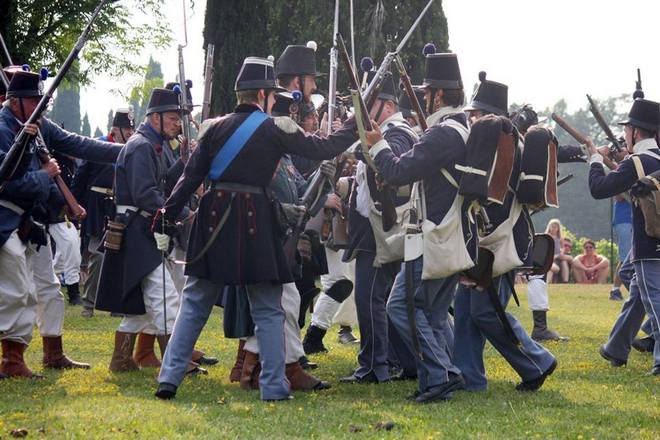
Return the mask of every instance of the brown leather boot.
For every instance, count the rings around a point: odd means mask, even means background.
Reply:
[[[239,340],[238,349],[234,366],[232,367],[229,378],[231,382],[240,382],[246,351],[244,350],[245,340]]]
[[[113,355],[109,366],[110,372],[125,372],[139,370],[138,366],[133,359],[133,351],[137,334],[117,331],[115,333],[115,345]]]
[[[89,369],[90,365],[86,363],[77,362],[70,359],[63,353],[62,342],[62,336],[55,336],[53,337],[43,337],[43,362],[44,368],[51,369]]]
[[[207,375],[208,371],[200,366],[199,364],[190,360],[187,366],[185,374],[191,376],[202,374]],[[158,342],[161,352],[161,357],[164,359],[166,348],[169,341],[171,335],[157,335],[156,338]]]
[[[294,362],[286,365],[285,374],[291,385],[291,390],[300,391],[318,391],[330,388],[331,386],[329,382],[323,381],[311,375],[302,369],[299,362]]]
[[[143,333],[138,333],[136,347],[133,359],[140,368],[160,368],[161,362],[156,356],[154,350],[154,346],[156,339],[156,335],[154,335]]]
[[[261,370],[261,366],[259,360],[259,355],[246,350],[245,353],[241,375],[240,380],[240,388],[246,390],[259,390],[259,375]]]
[[[43,376],[33,373],[27,366],[24,361],[23,354],[28,345],[16,341],[6,340],[1,340],[2,350],[2,361],[0,364],[0,374],[10,377],[39,378],[43,378]]]

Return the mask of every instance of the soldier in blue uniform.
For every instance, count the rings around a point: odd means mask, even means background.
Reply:
[[[380,255],[382,262],[377,258],[377,248],[375,234],[385,239],[379,210],[381,196],[376,190],[374,170],[368,168],[364,162],[360,162],[357,167],[355,180],[351,188],[349,218],[349,238],[351,243],[345,253],[345,260],[355,260],[355,300],[360,331],[360,351],[358,355],[358,367],[352,375],[341,379],[344,383],[372,383],[387,382],[391,379],[390,367],[402,365],[407,368],[397,372],[397,378],[416,378],[416,370],[413,353],[409,351],[387,318],[386,309],[387,299],[395,278],[400,269],[403,255],[387,258]],[[384,140],[389,146],[393,154],[398,157],[408,152],[419,138],[403,117],[398,107],[398,92],[391,73],[387,72],[385,81],[376,101],[370,111],[370,117],[380,125]],[[397,205],[405,204],[410,197],[397,197]],[[376,71],[369,71],[367,77],[369,82],[375,75]],[[402,190],[409,193],[411,187],[403,185]],[[396,198],[396,189],[387,188],[392,194]],[[369,222],[374,216],[376,224]]]
[[[60,284],[54,272],[51,248],[47,244],[47,237],[42,237],[44,241],[38,246],[32,245],[34,250],[25,256],[26,237],[17,242],[13,237],[22,220],[32,215],[44,224],[48,222],[47,214],[49,207],[63,208],[65,202],[58,188],[48,178],[59,174],[59,168],[53,159],[48,166],[48,176],[40,170],[37,159],[33,157],[28,169],[32,172],[24,175],[17,173],[9,186],[15,186],[14,190],[3,191],[1,198],[7,197],[7,201],[0,207],[4,236],[3,242],[10,240],[5,251],[10,252],[19,269],[16,273],[18,278],[6,277],[7,282],[11,282],[13,286],[3,290],[14,294],[4,308],[12,316],[0,320],[16,330],[16,326],[21,327],[20,334],[3,333],[3,347],[9,352],[8,359],[16,365],[23,365],[22,353],[30,341],[35,318],[43,341],[44,354],[43,363],[45,368],[89,368],[89,365],[72,361],[63,353],[62,340],[64,317],[64,299],[60,289]],[[14,138],[37,105],[42,95],[42,88],[39,74],[20,71],[14,73],[7,92],[7,99],[0,113],[3,122],[1,127],[2,137],[0,149],[6,153],[11,146]],[[114,162],[119,151],[118,145],[86,138],[67,132],[43,116],[39,122],[41,135],[46,146],[67,155],[102,162]],[[34,281],[36,292],[30,295],[24,283]],[[27,368],[19,368],[21,375],[32,375]],[[14,271],[8,269],[1,272],[8,274]],[[25,267],[27,272],[22,272],[21,267]]]
[[[89,256],[87,266],[88,275],[83,290],[83,308],[80,314],[84,317],[92,317],[94,308],[103,254],[100,248],[107,221],[113,219],[115,215],[115,208],[113,196],[114,166],[110,164],[104,164],[88,161],[84,161],[78,169],[72,183],[71,190],[75,197],[86,208],[87,216],[83,222],[81,230],[86,237]],[[101,140],[121,144],[125,144],[134,132],[134,125],[132,113],[129,109],[117,109],[113,117],[112,127],[108,135],[98,138]]]
[[[516,344],[507,333],[488,294],[464,285],[459,285],[454,305],[455,323],[454,361],[461,370],[465,379],[467,390],[476,391],[487,389],[487,381],[483,360],[483,350],[487,339],[523,379],[515,388],[521,391],[534,391],[540,388],[546,379],[556,368],[557,363],[553,355],[537,342],[531,339],[517,319],[507,312],[506,316],[520,344]],[[475,121],[488,114],[507,115],[508,87],[503,84],[488,80],[484,78],[470,104],[465,110],[469,112],[471,121]],[[505,310],[512,294],[514,270],[496,277],[491,281]],[[509,217],[513,194],[509,192],[504,205],[487,205],[486,210],[494,230]],[[515,226],[522,225],[522,230],[515,227],[511,233],[515,236],[529,237],[529,226],[525,225],[525,216],[520,216]],[[520,172],[519,158],[514,164],[509,187],[516,188]]]
[[[179,303],[179,298],[171,277],[164,265],[164,257],[169,250],[169,236],[152,232],[152,224],[155,213],[164,202],[166,195],[181,175],[184,165],[182,161],[175,158],[171,149],[165,143],[180,131],[181,114],[188,111],[180,108],[178,94],[172,90],[156,88],[152,92],[146,113],[147,117],[121,151],[116,165],[114,191],[117,215],[115,220],[125,225],[120,251],[105,250],[97,294],[96,308],[125,315],[115,335],[115,348],[110,364],[110,371],[117,372],[136,370],[138,366],[132,355],[137,333],[155,334],[163,353],[172,330]],[[190,364],[188,373],[200,372],[197,365]],[[189,216],[187,207],[181,216]]]
[[[286,152],[318,159],[331,158],[345,150],[356,138],[354,126],[348,126],[326,139],[306,135],[290,124],[277,125],[267,114],[273,105],[275,92],[281,89],[275,83],[272,60],[248,56],[239,72],[235,87],[238,103],[235,113],[205,122],[200,134],[199,146],[193,153],[180,180],[165,205],[165,219],[169,224],[175,220],[193,191],[208,177],[212,182],[212,188],[204,194],[193,226],[188,252],[187,281],[171,341],[165,354],[156,396],[165,399],[173,397],[184,376],[186,362],[200,333],[225,285],[245,286],[259,346],[261,370],[259,381],[261,396],[263,400],[289,400],[291,387],[285,377],[285,354],[283,332],[285,314],[281,306],[282,284],[293,281],[288,262],[285,257],[282,244],[285,225],[277,218],[282,211],[267,189],[280,159]]]
[[[461,109],[464,102],[463,85],[456,55],[447,53],[426,54],[424,86],[426,103],[429,110],[428,124],[429,128],[411,150],[397,157],[387,141],[377,136],[369,142],[375,144],[369,151],[382,177],[388,184],[400,186],[423,180],[423,187],[420,191],[425,201],[425,221],[439,225],[448,213],[456,199],[457,189],[453,182],[458,181],[460,176],[454,165],[465,162],[465,143],[468,133],[467,118]],[[446,334],[448,326],[448,311],[454,295],[458,274],[439,279],[421,280],[423,265],[444,264],[444,261],[423,261],[420,256],[410,264],[404,263],[402,270],[397,276],[387,304],[387,314],[409,348],[413,349],[413,338],[417,338],[422,355],[417,360],[417,369],[419,389],[412,397],[419,403],[450,399],[455,391],[463,387],[464,382],[459,370],[453,363],[450,357],[451,346]],[[405,282],[407,270],[413,271],[414,284],[407,287],[414,289],[414,306],[409,315]],[[458,221],[463,223],[463,207],[454,210],[460,214]],[[465,247],[465,236],[456,237],[460,246]],[[413,320],[416,325],[415,333],[412,332]]]
[[[630,298],[626,301],[619,320],[627,318],[631,331],[625,332],[613,332],[608,342],[600,348],[600,355],[614,365],[624,365],[633,339],[642,323],[646,312],[649,317],[655,342],[651,374],[660,376],[660,239],[647,235],[645,228],[645,219],[640,207],[636,204],[633,208],[633,245],[629,257],[634,267],[634,274],[630,282]],[[631,155],[621,162],[616,170],[606,175],[603,164],[603,157],[592,143],[588,144],[591,155],[590,161],[589,186],[592,196],[597,199],[607,198],[631,189],[639,178],[660,170],[660,149],[658,145],[658,133],[660,129],[660,103],[638,98],[633,103],[627,119],[619,124],[624,126],[624,135],[628,151]],[[614,348],[619,348],[614,355]],[[617,333],[620,338],[614,338]]]

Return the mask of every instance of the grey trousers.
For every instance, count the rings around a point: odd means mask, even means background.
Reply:
[[[422,257],[413,262],[414,269],[415,291],[414,313],[417,333],[422,359],[417,358],[417,371],[420,391],[423,392],[449,381],[448,372],[459,374],[461,372],[452,362],[450,345],[446,335],[450,328],[448,316],[448,311],[453,299],[458,276],[435,280],[421,280],[422,266]],[[387,303],[387,313],[390,320],[398,332],[410,352],[414,353],[414,347],[406,303],[405,275],[407,270],[403,262],[401,271],[397,275]]]
[[[631,348],[632,342],[638,333],[646,314],[643,302],[638,288],[633,289],[633,279],[635,275],[635,269],[634,265],[631,261],[631,254],[630,252],[623,262],[619,270],[619,275],[623,284],[629,292],[629,297],[624,303],[620,313],[616,320],[605,345],[604,346],[607,353],[617,359],[627,361]],[[645,333],[651,335],[652,331],[650,320],[647,320],[644,326]]]
[[[653,367],[660,367],[660,261],[656,260],[640,260],[633,263],[635,268],[635,274],[630,284],[631,288],[630,294],[633,295],[633,291],[640,291],[635,293],[640,297],[647,315],[651,324],[653,337],[655,341],[653,356],[654,358]]]
[[[259,379],[262,400],[281,399],[290,395],[290,385],[285,376],[284,311],[281,305],[282,285],[263,283],[246,286],[252,318],[255,324],[255,333],[258,340],[262,370]],[[180,308],[175,322],[174,329],[167,347],[158,379],[159,383],[168,383],[178,387],[182,381],[195,344],[214,306],[223,290],[223,285],[189,275],[183,291]]]
[[[545,372],[555,360],[553,355],[530,337],[517,319],[512,314],[506,313],[509,322],[520,342],[520,346],[515,345],[506,333],[487,294],[464,286],[459,286],[454,304],[455,322],[454,361],[463,374],[468,390],[476,391],[488,388],[483,359],[483,351],[487,339],[524,381],[535,379]],[[512,293],[508,282],[502,278],[511,274],[506,274],[492,280],[497,291],[501,303],[505,309]]]

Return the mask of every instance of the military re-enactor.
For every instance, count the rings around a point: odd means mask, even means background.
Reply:
[[[184,376],[186,364],[195,343],[225,285],[245,285],[260,351],[261,373],[259,379],[261,398],[265,400],[286,400],[290,398],[290,386],[285,377],[284,321],[285,314],[281,306],[282,284],[292,282],[292,276],[282,246],[284,232],[278,216],[281,211],[267,190],[279,161],[284,154],[291,153],[318,159],[328,159],[344,151],[356,138],[354,127],[347,127],[326,139],[306,135],[290,124],[280,127],[268,115],[273,104],[275,92],[283,90],[275,84],[272,60],[248,56],[244,62],[235,84],[238,104],[234,113],[206,122],[202,130],[198,148],[193,152],[182,176],[165,205],[165,218],[169,224],[175,220],[193,191],[208,177],[212,180],[212,188],[204,194],[192,231],[187,256],[193,262],[185,267],[188,277],[174,331],[163,361],[156,397],[165,399],[174,397]]]
[[[166,142],[179,133],[181,122],[181,113],[188,110],[180,108],[178,94],[171,90],[158,88],[152,90],[145,120],[122,149],[116,163],[114,192],[117,216],[115,220],[125,224],[120,251],[106,249],[101,271],[95,308],[125,315],[115,333],[115,346],[109,369],[114,372],[130,371],[140,368],[133,358],[133,350],[138,332],[155,336],[163,353],[173,326],[179,304],[179,298],[170,274],[164,265],[163,256],[169,252],[169,236],[152,231],[155,212],[163,205],[166,195],[182,173],[184,165],[182,161],[175,158]],[[201,372],[197,365],[189,364],[188,373]],[[181,215],[188,216],[187,207]]]
[[[42,246],[31,245],[31,249],[27,254],[27,267],[30,286],[36,296],[36,322],[43,340],[43,363],[45,368],[89,368],[88,364],[74,362],[63,353],[62,340],[64,320],[64,298],[60,290],[60,284],[54,272],[52,253],[47,236],[46,241]],[[40,75],[30,72],[14,71],[7,92],[7,99],[3,104],[6,128],[4,134],[2,149],[6,152],[11,146],[15,136],[36,107],[43,94],[43,87],[40,81]],[[39,122],[41,135],[47,147],[71,156],[101,162],[112,162],[118,157],[119,145],[86,138],[67,132],[43,116]],[[63,207],[65,203],[63,196],[55,184],[49,187],[47,199],[41,200],[39,195],[31,194],[21,195],[30,213],[43,223],[47,223],[47,209],[54,206]],[[10,231],[14,222],[20,220],[18,209],[6,214],[13,219],[7,221],[6,225]],[[24,307],[35,307],[35,305],[24,303]],[[34,207],[38,200],[40,208]]]
[[[88,275],[83,290],[83,308],[80,315],[90,318],[93,314],[103,254],[100,250],[107,220],[114,220],[115,208],[113,196],[114,165],[84,161],[78,169],[72,183],[71,189],[75,197],[86,208],[87,216],[83,222],[81,230],[86,236],[89,255],[87,266]],[[117,109],[114,115],[111,129],[107,136],[101,136],[99,140],[125,144],[134,132],[134,124],[132,114],[128,109]]]
[[[634,266],[634,274],[630,282],[630,297],[626,302],[607,343],[600,348],[600,355],[615,366],[625,365],[633,339],[639,330],[646,312],[650,319],[654,341],[652,375],[660,375],[660,239],[648,235],[646,231],[646,220],[639,205],[633,205],[633,245],[628,257]],[[590,161],[589,186],[592,196],[597,199],[607,198],[628,190],[642,177],[660,170],[660,149],[658,145],[658,134],[660,130],[660,103],[639,98],[633,102],[627,119],[619,124],[624,126],[624,135],[629,156],[621,162],[616,170],[606,174],[603,165],[603,157],[591,142],[588,145],[591,155]]]
[[[451,207],[457,193],[455,182],[460,179],[460,173],[454,165],[464,163],[466,155],[465,142],[469,132],[467,119],[462,110],[464,99],[463,85],[456,55],[448,53],[428,53],[425,60],[425,75],[423,84],[429,116],[427,120],[429,127],[412,149],[398,157],[384,138],[378,134],[374,137],[375,143],[369,151],[383,179],[391,185],[400,186],[423,180],[423,195],[425,199],[426,219],[436,225],[441,224]],[[458,273],[437,279],[421,280],[424,265],[431,264],[441,265],[443,261],[424,261],[421,256],[410,263],[405,263],[396,279],[387,304],[387,313],[390,320],[411,350],[413,349],[413,338],[417,338],[422,354],[417,360],[419,387],[413,398],[419,403],[451,399],[453,392],[464,387],[463,377],[451,358],[451,326],[448,315],[458,278]],[[416,322],[416,335],[412,333],[404,282],[407,270],[412,270],[414,297],[414,318]],[[456,245],[466,246],[465,236],[456,237]],[[464,221],[466,209],[458,207],[461,218],[457,221]]]

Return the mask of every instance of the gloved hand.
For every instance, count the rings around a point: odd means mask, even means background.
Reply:
[[[157,232],[154,232],[154,236],[157,246],[158,250],[162,251],[163,252],[167,252],[169,249],[170,240],[170,236],[166,234],[162,234]]]
[[[320,171],[323,176],[332,181],[336,180],[335,179],[337,169],[335,164],[333,162],[329,161],[325,161],[321,163],[320,167]]]
[[[290,225],[297,225],[306,213],[306,209],[304,206],[286,203],[282,203],[281,206],[284,213],[289,224]]]
[[[631,194],[636,197],[642,197],[648,195],[653,191],[656,190],[656,186],[651,180],[646,177],[642,177],[632,186],[631,190]]]
[[[560,163],[583,162],[583,163],[587,161],[584,154],[582,148],[578,146],[574,146],[566,145],[559,148],[557,152],[557,161]]]

